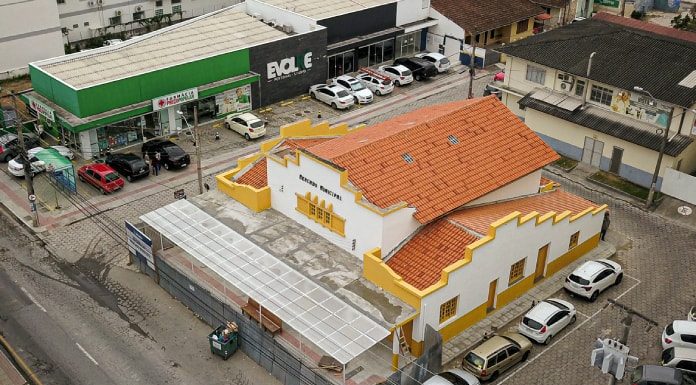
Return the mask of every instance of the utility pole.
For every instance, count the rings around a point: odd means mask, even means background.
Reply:
[[[12,99],[16,117],[15,121],[18,140],[20,151],[20,156],[22,160],[25,179],[27,186],[28,199],[32,216],[32,223],[33,227],[39,227],[39,222],[38,213],[35,202],[36,198],[34,193],[33,178],[31,164],[29,161],[25,146],[23,132],[23,124],[17,104],[17,97],[14,91],[11,91]]]
[[[197,173],[199,188],[199,194],[203,194],[203,182],[202,178],[201,155],[201,142],[198,124],[198,118],[197,105],[194,104],[194,126],[195,144],[197,168]]]
[[[660,148],[656,165],[649,191],[646,204],[646,208],[650,208],[654,202],[656,188],[656,184],[660,170],[663,157],[668,139],[668,137],[673,117],[674,108],[671,108],[668,119],[667,127],[663,131],[663,136],[660,144]]]
[[[471,37],[472,39],[472,53],[470,61],[470,77],[468,89],[468,99],[473,99],[473,84],[475,72],[476,44],[476,31],[474,31]]]
[[[623,310],[627,312],[627,317],[622,321],[623,331],[622,336],[619,342],[623,345],[627,345],[628,338],[630,333],[630,329],[632,325],[633,320],[633,316],[637,316],[653,326],[658,326],[657,322],[640,313],[632,308],[613,299],[608,299],[607,301],[614,306],[618,307]],[[615,376],[611,376],[609,383],[609,385],[615,385],[617,380]]]
[[[621,4],[619,16],[624,17],[625,11],[626,0],[620,0],[621,2]]]

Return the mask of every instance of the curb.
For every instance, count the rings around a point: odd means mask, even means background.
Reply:
[[[12,347],[7,341],[1,333],[0,335],[0,343],[3,347],[10,355],[13,361],[18,365],[24,376],[29,378],[29,382],[35,385],[43,385],[42,381],[38,377],[31,369],[22,358]]]

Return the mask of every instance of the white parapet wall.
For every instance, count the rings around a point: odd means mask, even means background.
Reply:
[[[661,187],[661,192],[665,194],[680,200],[696,205],[696,177],[680,172],[671,168],[666,168]]]

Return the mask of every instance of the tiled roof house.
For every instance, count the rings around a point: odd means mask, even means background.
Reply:
[[[311,125],[307,120],[281,128],[281,137],[262,144],[260,153],[239,161],[238,168],[217,177],[219,189],[256,211],[273,208],[354,255],[362,263],[364,277],[411,305],[421,313],[402,328],[413,331],[406,337],[416,354],[423,340],[422,329],[415,326],[426,322],[449,339],[486,314],[486,310],[503,305],[533,286],[535,279],[551,274],[597,245],[604,207],[558,189],[558,185],[541,177],[541,168],[558,159],[558,155],[494,97],[445,103],[421,109],[372,126],[352,129],[345,126]],[[491,281],[497,282],[491,295]]]

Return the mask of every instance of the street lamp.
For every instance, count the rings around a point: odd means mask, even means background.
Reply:
[[[198,118],[197,105],[194,105],[193,109],[194,115],[194,124],[193,131],[194,141],[194,145],[196,153],[197,165],[197,172],[199,188],[199,193],[202,194],[203,192],[202,170],[201,161],[201,146],[198,127]],[[176,113],[182,117],[187,125],[187,127],[190,131],[190,126],[183,112],[177,109]]]
[[[668,137],[672,121],[674,108],[671,108],[670,110],[666,129],[657,129],[658,134],[662,130],[663,134],[661,142],[657,161],[646,203],[646,208],[650,208],[653,204],[657,181]],[[657,99],[647,90],[638,86],[633,86],[634,91],[648,95],[652,101],[652,106],[657,107]]]

